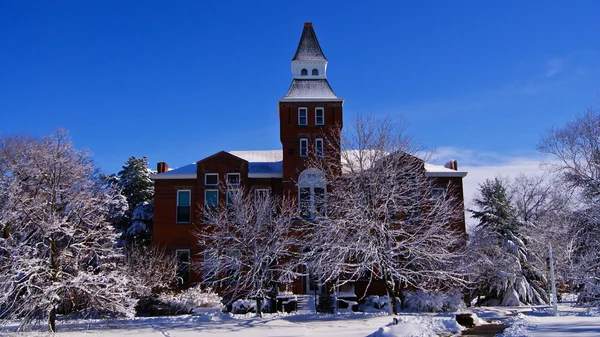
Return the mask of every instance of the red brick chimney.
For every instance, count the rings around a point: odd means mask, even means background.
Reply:
[[[168,171],[168,166],[166,162],[158,162],[157,165],[157,172],[158,174],[163,173],[167,171]]]
[[[445,168],[451,169],[457,171],[458,169],[457,161],[455,160],[448,160],[444,165]]]

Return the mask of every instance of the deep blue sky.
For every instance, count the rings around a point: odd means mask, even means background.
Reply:
[[[0,1],[0,134],[47,134],[59,126],[70,130],[76,146],[89,148],[103,171],[116,173],[128,156],[148,156],[153,168],[157,161],[165,161],[171,166],[183,166],[220,150],[280,149],[276,100],[285,95],[292,78],[290,65],[305,21],[312,21],[329,64],[328,77],[335,92],[346,100],[344,108],[347,122],[358,113],[403,116],[415,137],[430,148],[446,147],[507,155],[533,153],[540,135],[552,125],[559,125],[597,104],[600,90],[600,1],[468,1],[394,2],[373,4],[365,2],[283,1],[264,2],[186,1]]]

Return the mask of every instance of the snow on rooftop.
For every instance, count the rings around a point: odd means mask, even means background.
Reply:
[[[283,160],[283,150],[251,150],[249,151],[229,151],[229,153],[247,161],[250,163],[255,162],[279,162]]]
[[[195,174],[196,172],[196,165],[197,164],[193,163],[177,168],[171,169],[166,172],[162,173],[164,175],[168,175],[187,174]]]
[[[316,36],[312,23],[306,23],[303,30],[296,53],[292,61],[326,61],[326,60]]]
[[[285,99],[289,99],[293,98],[298,99],[306,99],[310,98],[317,99],[339,99],[333,91],[327,80],[328,79],[294,79],[291,84],[289,89],[284,98]]]

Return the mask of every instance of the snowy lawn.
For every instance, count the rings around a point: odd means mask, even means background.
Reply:
[[[393,316],[370,314],[304,315],[267,315],[261,319],[250,316],[234,316],[218,313],[169,317],[139,318],[128,320],[105,321],[97,320],[62,321],[57,327],[59,336],[168,336],[172,337],[199,336],[275,336],[325,336],[329,337],[356,336],[390,337],[403,336],[427,336],[452,335],[461,331],[452,314],[428,315],[409,314],[398,316],[400,323],[395,326],[390,326]],[[19,336],[38,336],[47,334],[41,330],[20,334],[8,331],[14,331],[16,325],[7,325],[0,330],[0,335]]]

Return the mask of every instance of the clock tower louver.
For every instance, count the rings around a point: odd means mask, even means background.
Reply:
[[[283,153],[283,170],[282,174],[284,190],[293,194],[299,174],[306,169],[306,159],[313,156],[325,156],[333,160],[331,153],[339,153],[339,144],[337,149],[331,148],[331,144],[338,144],[342,125],[342,109],[344,100],[336,95],[329,84],[327,77],[327,68],[328,62],[318,42],[312,23],[305,23],[297,50],[292,60],[292,67],[293,80],[284,98],[279,100],[280,137]]]

